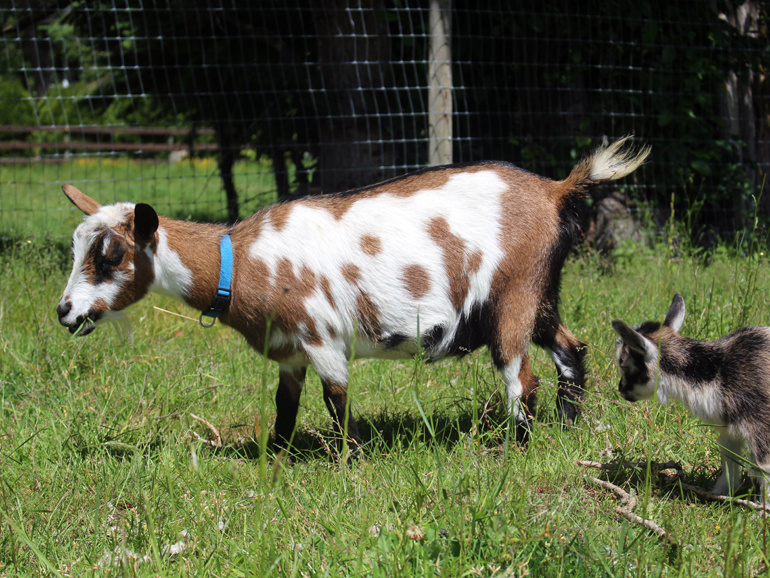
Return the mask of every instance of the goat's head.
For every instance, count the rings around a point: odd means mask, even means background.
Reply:
[[[683,324],[685,313],[685,303],[681,295],[675,294],[662,326],[657,322],[646,322],[633,329],[621,320],[614,320],[611,325],[620,336],[617,343],[616,359],[621,375],[619,390],[622,397],[631,402],[650,398],[655,394],[660,376],[660,358],[664,340],[673,333],[677,333]],[[658,389],[659,399],[665,403],[665,395]]]
[[[57,307],[58,320],[74,334],[85,335],[92,332],[98,322],[114,320],[121,317],[119,312],[142,298],[148,291],[153,281],[152,255],[157,243],[158,216],[150,206],[145,204],[134,205],[125,203],[103,206],[70,185],[63,185],[63,192],[87,216],[74,232],[72,245],[73,257],[73,267],[69,280]]]

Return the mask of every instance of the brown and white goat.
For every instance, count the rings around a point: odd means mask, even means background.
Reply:
[[[740,486],[740,455],[744,445],[748,446],[753,464],[760,470],[758,476],[763,495],[767,493],[766,477],[770,474],[770,327],[745,327],[714,341],[699,341],[678,335],[686,315],[683,296],[676,294],[673,299],[663,323],[648,321],[633,329],[620,320],[612,321],[613,327],[620,336],[618,341],[617,360],[621,373],[619,391],[624,398],[632,402],[657,396],[662,404],[672,397],[706,423],[712,424],[719,431],[718,440],[722,456],[722,472],[711,491],[716,494],[729,494]]]
[[[624,138],[582,160],[565,180],[556,182],[498,161],[430,168],[350,192],[303,198],[266,208],[232,227],[178,221],[157,216],[149,205],[121,203],[103,207],[70,185],[62,187],[70,200],[88,216],[73,233],[74,268],[57,308],[60,323],[81,336],[152,291],[170,295],[203,312],[208,309],[217,291],[220,262],[220,238],[229,233],[233,249],[232,300],[220,320],[243,334],[250,345],[280,364],[277,404],[276,439],[285,446],[293,433],[307,366],[312,365],[321,379],[325,401],[338,429],[347,420],[348,442],[356,449],[362,441],[347,401],[348,363],[355,342],[355,357],[410,358],[422,347],[428,359],[465,354],[486,344],[505,383],[509,410],[515,420],[518,440],[525,440],[533,410],[537,383],[527,358],[530,341],[546,349],[559,371],[558,410],[564,422],[574,422],[583,391],[585,346],[564,326],[558,311],[561,268],[581,232],[575,207],[591,185],[624,177],[641,165],[649,151],[633,151]]]

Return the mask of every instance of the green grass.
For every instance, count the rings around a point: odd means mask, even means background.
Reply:
[[[593,256],[573,257],[563,273],[562,315],[574,333],[591,345],[584,415],[574,428],[564,429],[554,422],[555,372],[545,353],[533,347],[533,368],[541,377],[539,416],[528,448],[506,447],[501,383],[485,351],[442,363],[354,361],[351,365],[351,400],[367,445],[365,458],[348,466],[341,464],[317,377],[311,372],[301,404],[296,443],[301,450],[297,465],[272,467],[272,456],[261,453],[258,441],[273,424],[277,369],[250,350],[239,335],[218,325],[210,330],[152,307],[192,314],[182,306],[152,295],[132,309],[133,337],[124,340],[109,325],[82,339],[72,338],[57,322],[54,309],[69,272],[68,242],[43,241],[45,234],[30,224],[30,236],[0,245],[0,389],[0,575],[121,576],[574,576],[753,576],[765,570],[767,529],[762,518],[736,506],[709,503],[643,475],[615,480],[640,498],[637,510],[669,531],[677,546],[665,546],[655,535],[617,515],[615,496],[587,482],[576,460],[677,460],[683,464],[686,482],[709,486],[717,475],[720,457],[714,434],[676,405],[629,404],[617,396],[617,372],[612,361],[615,338],[609,322],[618,316],[631,323],[663,318],[674,291],[684,294],[689,312],[682,333],[699,338],[716,338],[743,323],[770,324],[766,256],[746,258],[727,250],[716,251],[709,260],[639,253],[609,269]],[[212,436],[190,413],[214,423],[223,435],[224,449],[213,451],[190,435]],[[494,408],[490,419],[479,420],[487,401]],[[181,542],[185,549],[174,557],[168,547]]]
[[[103,204],[119,201],[143,202],[153,205],[159,213],[170,217],[226,221],[227,217],[225,199],[216,161],[210,158],[196,159],[175,164],[161,163],[136,163],[121,157],[99,160],[83,156],[60,164],[0,164],[0,238],[67,237],[67,242],[82,215],[61,192],[61,184],[70,183]],[[241,216],[246,217],[259,207],[275,200],[275,181],[269,161],[244,161],[235,164],[234,178],[241,205]]]

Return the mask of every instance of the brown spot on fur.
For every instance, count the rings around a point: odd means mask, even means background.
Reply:
[[[380,253],[382,249],[382,244],[379,238],[372,235],[366,234],[361,237],[360,244],[362,251],[366,254],[373,257]]]
[[[277,347],[273,347],[268,350],[268,358],[274,361],[281,363],[289,360],[297,354],[297,350],[293,347],[289,345],[284,345]]]
[[[359,267],[356,265],[351,263],[347,263],[342,266],[341,271],[343,276],[346,280],[352,284],[357,285],[361,278],[361,273]]]
[[[430,277],[427,270],[422,266],[414,264],[405,268],[403,274],[403,279],[407,289],[410,294],[414,299],[418,300],[425,296],[429,291],[431,286]]]
[[[324,275],[320,275],[319,281],[319,285],[321,290],[332,309],[336,311],[336,305],[331,289],[330,283],[328,278]]]
[[[369,295],[361,290],[357,298],[356,305],[356,309],[359,333],[364,336],[373,341],[378,341],[381,337],[381,332],[379,314],[379,310]]]
[[[105,299],[100,298],[95,301],[92,306],[92,310],[96,313],[102,313],[110,309],[108,304]]]
[[[328,324],[327,325],[326,329],[329,336],[333,340],[337,338],[337,335],[335,330],[333,326],[332,326]]]
[[[281,203],[271,207],[267,213],[267,218],[272,226],[277,231],[281,231],[285,226],[287,222],[294,205],[293,203]]]
[[[177,221],[160,217],[160,228],[166,235],[169,247],[178,252],[183,259],[183,263],[193,274],[193,279],[184,296],[186,302],[195,308],[202,311],[208,309],[212,303],[216,293],[219,277],[219,239],[228,232],[224,226]],[[242,249],[239,240],[233,234],[234,260],[234,271],[238,271],[247,249]],[[260,233],[258,228],[251,232],[256,236]],[[181,248],[186,249],[182,255]]]
[[[481,250],[476,250],[469,255],[467,260],[466,269],[466,274],[471,275],[476,274],[480,269],[483,259],[483,254]]]
[[[528,356],[525,356],[522,361],[519,377],[522,387],[522,395],[520,399],[524,413],[530,419],[534,419],[536,407],[536,395],[539,381],[532,371]]]
[[[314,293],[318,285],[317,275],[305,265],[295,273],[293,265],[286,257],[278,260],[275,272],[272,276],[268,267],[264,261],[247,257],[243,259],[237,257],[232,288],[234,298],[229,310],[221,319],[245,335],[250,345],[259,351],[263,350],[267,329],[267,321],[271,318],[271,328],[286,334],[297,334],[308,345],[320,345],[321,339],[314,321],[309,315],[306,308],[306,299]],[[249,250],[237,245],[236,253]]]
[[[133,262],[134,268],[133,272],[129,271],[127,262],[124,266],[124,272],[128,277],[121,287],[116,297],[111,305],[111,309],[116,311],[124,309],[130,305],[137,302],[147,294],[154,279],[154,273],[150,259],[144,251],[138,251],[133,253]],[[124,261],[128,261],[128,253],[124,259]]]
[[[452,233],[449,223],[442,217],[436,217],[430,220],[427,230],[433,241],[441,248],[443,255],[443,263],[449,282],[450,299],[455,309],[461,310],[469,289],[469,280],[465,270],[465,256],[466,242]]]
[[[319,347],[323,345],[323,340],[317,331],[315,322],[311,317],[305,320],[306,327],[305,332],[305,336],[302,342],[306,345],[315,347]]]

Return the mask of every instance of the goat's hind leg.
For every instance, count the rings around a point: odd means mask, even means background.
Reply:
[[[720,495],[731,495],[741,484],[741,477],[739,460],[741,459],[740,454],[743,447],[743,442],[728,433],[727,428],[720,428],[720,432],[717,441],[720,448],[722,459],[722,472],[710,492]]]
[[[527,352],[522,355],[515,356],[506,364],[498,368],[505,383],[508,405],[508,413],[511,424],[515,429],[516,441],[522,445],[526,445],[529,440],[535,411],[538,378],[532,373]]]
[[[770,506],[770,431],[763,423],[755,428],[753,439],[750,439],[749,444],[752,465],[751,463],[750,471],[756,492],[758,501],[765,505]]]
[[[552,315],[538,319],[532,342],[546,351],[556,366],[558,377],[557,410],[560,420],[567,425],[573,425],[580,413],[580,405],[583,400],[585,384],[585,369],[584,360],[587,350],[587,345],[575,337],[563,323],[556,309]]]

